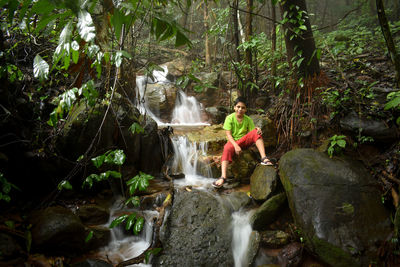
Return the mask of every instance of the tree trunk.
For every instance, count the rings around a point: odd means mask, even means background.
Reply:
[[[382,32],[384,36],[388,50],[390,54],[391,60],[395,67],[396,79],[397,86],[400,87],[400,58],[398,53],[397,55],[396,47],[393,40],[388,22],[385,12],[384,7],[382,0],[376,0],[376,4],[378,15],[378,17]]]
[[[275,56],[276,52],[276,38],[277,40],[276,33],[276,8],[274,4],[274,0],[271,0],[271,10],[272,26],[271,33],[272,49],[271,54],[274,55],[271,66],[272,82],[272,93],[275,94],[275,79],[277,72],[277,61]]]
[[[238,1],[240,0],[233,0],[232,8],[232,12],[233,30],[233,34],[235,49],[236,61],[239,62],[241,61],[240,53],[238,49],[240,42],[239,26],[238,19]]]
[[[321,26],[324,26],[325,24],[326,15],[328,6],[328,1],[324,1],[324,6],[323,13],[321,21]]]
[[[207,2],[204,2],[203,6],[204,16],[205,37],[205,64],[207,67],[211,65],[211,53],[209,35],[208,33],[209,29],[209,25],[208,21],[209,17],[208,10]]]
[[[290,65],[296,67],[298,71],[298,78],[311,76],[320,72],[319,63],[316,54],[316,49],[311,27],[307,13],[307,10],[305,0],[287,0],[281,3],[282,14],[286,14],[286,19],[296,21],[295,23],[287,22],[284,24],[285,32],[285,41],[287,49],[288,61]],[[296,18],[302,11],[301,19]],[[304,31],[300,28],[305,26]]]
[[[184,6],[184,8],[182,17],[180,23],[184,29],[185,28],[186,28],[189,15],[191,9],[191,5],[184,1],[185,8]]]
[[[251,84],[253,81],[253,73],[252,69],[253,67],[252,56],[252,52],[251,48],[249,48],[245,50],[245,61],[248,67],[246,70],[245,93],[244,95],[247,99],[249,104],[250,103],[252,91],[251,88]],[[245,32],[245,42],[249,42],[252,36],[252,18],[253,0],[247,0],[247,6]]]
[[[392,9],[394,10],[393,15],[393,20],[395,21],[400,20],[400,1],[396,0],[394,0],[393,7]]]

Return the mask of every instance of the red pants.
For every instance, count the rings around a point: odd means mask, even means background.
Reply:
[[[253,144],[260,138],[262,137],[261,135],[257,134],[257,130],[255,128],[244,136],[235,142],[243,149],[247,148]],[[221,162],[223,161],[227,161],[232,162],[232,158],[235,153],[235,150],[233,144],[228,141],[225,145],[223,151],[222,157],[221,158]]]

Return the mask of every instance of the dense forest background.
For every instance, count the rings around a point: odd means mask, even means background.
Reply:
[[[91,159],[106,152],[97,146],[100,129],[95,129],[77,162],[68,159],[57,150],[57,140],[74,108],[83,102],[90,108],[100,103],[108,105],[105,114],[114,112],[111,104],[116,94],[127,96],[134,102],[135,96],[136,75],[151,74],[161,64],[179,58],[188,59],[188,69],[175,83],[194,96],[213,88],[223,89],[195,78],[197,73],[230,71],[233,75],[234,87],[249,101],[252,112],[268,113],[274,121],[278,135],[279,144],[273,153],[278,157],[288,150],[299,147],[317,147],[324,143],[329,156],[344,154],[361,159],[381,185],[382,200],[395,216],[398,200],[400,144],[398,140],[398,127],[400,123],[400,60],[398,52],[400,40],[400,4],[398,0],[329,0],[203,1],[104,0],[100,1],[26,0],[1,0],[0,52],[0,206],[3,211],[47,205],[62,188],[82,183]],[[378,120],[397,133],[386,136],[382,133],[373,136],[360,127],[353,131],[344,131],[339,121],[352,112],[369,120]],[[269,98],[266,105],[259,107],[255,100],[262,96]],[[133,123],[131,132],[140,131],[141,127]],[[35,199],[34,205],[27,204],[26,199]],[[225,99],[224,104],[231,104],[230,99]],[[2,220],[9,220],[5,214]]]

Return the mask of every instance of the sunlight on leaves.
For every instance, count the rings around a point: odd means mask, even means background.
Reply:
[[[80,36],[87,42],[93,41],[95,37],[95,27],[92,20],[91,15],[85,10],[80,10],[78,14],[78,21],[77,25]]]
[[[38,54],[37,54],[34,59],[33,65],[34,73],[34,77],[37,78],[42,81],[47,79],[48,78],[49,70],[49,66],[47,62]]]

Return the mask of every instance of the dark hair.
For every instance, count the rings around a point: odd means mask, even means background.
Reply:
[[[247,107],[246,99],[243,97],[239,97],[241,96],[237,97],[235,101],[234,102],[234,106],[235,106],[240,102],[244,103]]]

